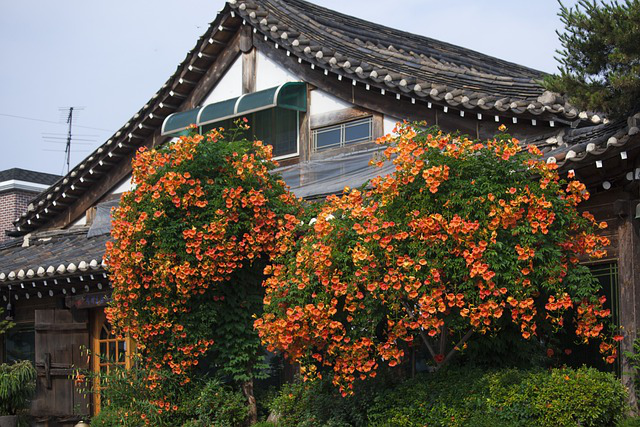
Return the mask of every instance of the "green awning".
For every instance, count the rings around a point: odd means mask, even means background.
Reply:
[[[289,82],[282,85],[252,93],[246,94],[239,97],[211,104],[184,112],[173,113],[164,120],[161,134],[165,136],[176,135],[188,128],[189,125],[194,124],[198,127],[255,112],[277,107],[299,111],[306,111],[307,100],[306,91],[306,84],[302,82]]]

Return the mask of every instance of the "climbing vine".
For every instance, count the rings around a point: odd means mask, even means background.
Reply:
[[[162,370],[168,368],[183,386],[192,380],[195,369],[205,356],[224,374],[239,383],[252,404],[252,379],[259,375],[261,359],[260,341],[252,326],[255,316],[261,315],[263,292],[261,285],[264,266],[274,258],[285,253],[293,243],[293,231],[298,224],[299,200],[286,190],[283,182],[269,171],[274,168],[270,146],[241,137],[249,127],[241,120],[231,132],[215,130],[205,135],[185,136],[163,148],[151,150],[140,149],[133,162],[133,189],[123,195],[120,205],[113,213],[112,241],[108,243],[106,258],[113,287],[113,301],[106,314],[120,334],[130,336],[136,343],[140,359],[149,369],[145,384],[150,389],[163,388]],[[174,402],[167,402],[160,397],[153,403],[161,410],[178,410]]]
[[[537,338],[542,323],[551,328],[573,328],[579,340],[601,339],[601,351],[608,362],[613,362],[617,352],[608,328],[610,314],[599,294],[599,284],[579,260],[604,257],[607,239],[595,233],[607,224],[598,224],[589,213],[580,214],[576,207],[589,197],[584,185],[571,177],[566,181],[560,178],[555,165],[543,162],[537,149],[522,150],[519,142],[504,133],[484,143],[406,124],[398,126],[397,134],[377,141],[387,147],[378,163],[392,161],[396,168],[394,174],[374,179],[367,188],[345,190],[342,196],[331,197],[316,217],[303,226],[308,230],[291,251],[281,254],[268,271],[264,315],[254,322],[264,343],[271,349],[283,351],[290,359],[301,364],[304,377],[329,375],[345,394],[356,380],[375,376],[380,365],[395,366],[404,360],[413,346],[422,345],[436,369],[446,364],[472,337],[498,331],[499,319],[507,319],[518,327],[524,340]]]

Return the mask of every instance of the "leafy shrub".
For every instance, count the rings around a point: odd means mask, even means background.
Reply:
[[[610,426],[621,420],[625,411],[625,394],[622,385],[613,375],[590,368],[560,369],[549,372],[541,371],[521,371],[512,369],[485,373],[478,370],[448,370],[435,374],[423,376],[407,382],[394,390],[379,395],[370,413],[370,425],[406,427],[427,425],[434,426]]]
[[[278,423],[278,427],[304,427],[329,426],[333,427],[354,426],[369,426],[368,415],[369,408],[374,404],[377,395],[383,390],[393,387],[394,381],[383,373],[378,378],[356,384],[354,393],[346,397],[341,396],[329,379],[319,380],[313,382],[297,383],[284,385],[277,396],[271,401],[270,410],[281,417]]]
[[[640,427],[640,417],[631,417],[625,419],[618,424],[617,423],[617,427]]]
[[[350,190],[327,199],[313,224],[300,225],[304,236],[265,271],[274,273],[265,280],[264,314],[254,323],[269,350],[277,349],[301,365],[301,375],[310,380],[322,368],[332,368],[324,372],[347,395],[355,381],[376,376],[380,366],[393,367],[408,360],[410,347],[428,350],[431,365],[441,369],[473,337],[483,340],[486,333],[502,334],[504,323],[510,323],[519,340],[531,340],[543,331],[569,330],[584,343],[598,336],[603,341],[599,347],[609,363],[616,361],[617,347],[610,336],[610,310],[603,308],[606,298],[599,298],[600,284],[577,259],[583,255],[601,259],[607,239],[594,233],[607,225],[577,211],[577,204],[588,197],[581,182],[561,179],[555,167],[542,162],[535,146],[527,154],[517,140],[501,133],[496,139],[481,142],[407,124],[397,126],[397,134],[377,141],[388,147],[380,158],[395,164],[394,174],[372,179],[369,188]],[[441,335],[440,346],[421,345]],[[505,346],[501,349],[504,356],[514,350]]]
[[[549,371],[508,369],[489,371],[473,368],[448,369],[432,374],[422,374],[413,379],[399,383],[388,377],[356,384],[353,395],[343,398],[327,380],[285,385],[271,403],[270,409],[281,416],[278,427],[322,427],[365,426],[388,427],[459,426],[487,427],[570,426],[611,426],[623,420],[626,408],[624,390],[620,382],[611,374],[584,367],[579,369],[561,369]],[[632,420],[626,420],[626,427],[635,427]]]
[[[215,380],[209,380],[202,388],[193,405],[194,412],[198,417],[184,424],[184,427],[208,427],[212,426],[221,427],[235,427],[241,425],[248,415],[248,411],[246,399],[240,392],[234,391]]]
[[[27,408],[27,402],[35,390],[36,370],[28,359],[11,364],[0,364],[0,415],[14,415]]]
[[[106,385],[101,394],[101,412],[90,421],[92,426],[112,427],[110,426],[137,427],[149,425],[157,427],[170,426],[207,427],[211,426],[222,427],[235,427],[243,424],[248,414],[247,402],[242,394],[217,380],[205,378],[197,379],[187,384],[181,384],[172,373],[161,370],[151,372],[138,366],[129,371],[115,367],[108,375],[104,375],[99,379]],[[161,396],[142,386],[150,374],[162,377],[165,382]],[[160,398],[170,402],[172,406],[159,408],[157,403]]]

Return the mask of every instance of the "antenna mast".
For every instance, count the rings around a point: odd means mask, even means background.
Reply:
[[[68,174],[70,170],[71,143],[72,139],[72,131],[73,115],[74,107],[69,107],[69,111],[67,119],[68,127],[68,131],[65,152],[67,172]]]

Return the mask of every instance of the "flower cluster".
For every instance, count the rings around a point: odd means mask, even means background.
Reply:
[[[379,143],[388,146],[377,163],[394,162],[395,173],[372,180],[369,188],[346,190],[341,197],[330,197],[292,252],[282,255],[270,269],[266,283],[265,314],[254,323],[264,343],[271,349],[281,350],[302,366],[306,378],[329,374],[345,394],[356,380],[374,376],[380,364],[396,365],[402,362],[408,350],[419,342],[427,346],[437,367],[447,362],[451,352],[461,349],[472,334],[496,331],[499,320],[507,318],[518,326],[525,340],[537,336],[541,321],[562,325],[567,311],[574,314],[576,333],[585,340],[602,337],[609,314],[598,299],[599,284],[577,259],[602,257],[608,241],[594,232],[606,225],[578,212],[575,206],[589,197],[583,184],[574,180],[566,182],[560,178],[555,165],[538,160],[535,147],[524,151],[516,139],[503,135],[483,143],[405,124],[398,126],[397,135],[382,138]],[[611,358],[614,347],[603,346],[603,351]],[[453,339],[454,345],[443,345]]]
[[[133,162],[133,190],[124,194],[119,207],[113,213],[112,241],[108,243],[106,258],[113,287],[113,304],[107,310],[107,316],[121,334],[128,335],[135,340],[139,354],[148,367],[159,370],[167,367],[185,383],[190,382],[190,373],[202,357],[213,349],[227,362],[235,357],[243,372],[250,371],[256,355],[250,355],[241,361],[226,342],[234,342],[246,352],[258,352],[259,340],[252,328],[251,314],[260,314],[261,274],[265,263],[282,254],[295,242],[293,231],[298,224],[299,200],[285,189],[284,183],[272,175],[271,147],[256,141],[228,139],[215,129],[207,135],[186,136],[164,148],[156,150],[140,150]],[[150,375],[145,383],[151,388],[162,386],[162,378]],[[240,280],[240,275],[257,268],[258,280]],[[243,319],[233,315],[239,306],[247,312],[247,325],[242,326]],[[225,326],[233,316],[237,328],[224,336]],[[241,296],[258,293],[257,306]],[[215,338],[225,340],[225,345],[217,349]],[[159,407],[170,410],[166,402],[158,402]]]

